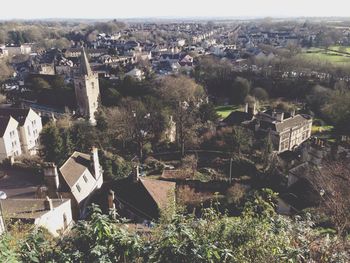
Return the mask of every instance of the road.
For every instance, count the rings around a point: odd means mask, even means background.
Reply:
[[[37,189],[41,184],[40,176],[16,169],[0,169],[0,191],[4,191],[7,195],[8,198],[35,198],[35,196]]]

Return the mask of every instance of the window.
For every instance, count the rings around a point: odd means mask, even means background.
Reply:
[[[77,184],[76,187],[79,193],[80,191],[81,193],[81,188],[79,184]]]
[[[88,182],[88,180],[86,176],[84,175],[83,174],[83,178],[86,183]]]
[[[29,137],[31,134],[30,127],[28,125],[27,129]]]
[[[93,90],[94,88],[94,82],[91,82],[91,86]]]

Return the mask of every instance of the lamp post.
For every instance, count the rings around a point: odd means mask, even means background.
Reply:
[[[4,195],[0,195],[0,234],[1,236],[2,232],[6,232],[5,226],[4,223],[3,209],[2,206],[2,200],[5,200],[6,198],[6,194],[2,194]]]

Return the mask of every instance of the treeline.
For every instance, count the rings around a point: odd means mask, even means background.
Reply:
[[[30,229],[26,231],[23,225],[11,226],[9,232],[0,237],[0,258],[6,262],[140,262],[184,262],[207,263],[240,262],[335,262],[344,263],[349,261],[349,241],[326,231],[320,231],[314,227],[309,214],[291,219],[275,214],[276,196],[271,190],[265,189],[251,195],[244,207],[242,215],[237,217],[229,217],[217,210],[215,202],[211,208],[203,209],[200,216],[196,217],[192,214],[186,215],[181,212],[172,213],[173,209],[164,212],[160,222],[154,223],[152,228],[136,232],[131,225],[126,225],[112,211],[110,215],[104,215],[98,207],[93,206],[90,215],[86,221],[80,221],[75,224],[69,234],[59,238],[53,238],[43,229]]]
[[[61,49],[69,47],[79,42],[83,42],[94,39],[98,33],[115,33],[127,27],[124,23],[114,20],[111,21],[105,22],[88,23],[69,21],[36,21],[26,22],[12,21],[0,23],[0,43],[13,44],[19,45],[26,43],[36,43],[35,47],[46,48],[56,47]]]

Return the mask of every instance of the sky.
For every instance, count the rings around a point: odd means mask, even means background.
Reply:
[[[135,18],[158,17],[164,18],[207,17],[296,17],[305,16],[309,17],[332,16],[350,16],[350,0],[334,0],[330,1],[320,0],[234,0],[175,0],[171,1],[161,0],[102,0],[98,1],[88,0],[24,0],[4,1],[0,6],[0,20],[5,19],[26,19],[49,18],[89,18],[93,19],[126,18]]]

